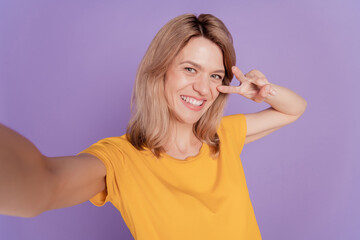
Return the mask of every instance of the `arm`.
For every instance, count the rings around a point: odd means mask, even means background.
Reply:
[[[28,140],[16,132],[0,124],[0,214],[25,217],[33,217],[47,210],[75,205],[85,201],[104,189],[106,171],[105,167],[100,160],[89,154],[81,154],[77,156],[67,157],[49,158],[42,155],[36,147]]]
[[[304,112],[308,103],[300,96],[294,92],[284,87],[274,84],[270,84],[272,89],[277,93],[275,95],[267,94],[265,93],[264,101],[270,105],[271,107],[265,110],[256,113],[246,114],[247,124],[247,137],[245,143],[251,142],[261,138],[280,128],[289,124],[297,120]],[[262,86],[266,88],[266,85]]]
[[[291,90],[281,86],[269,83],[265,76],[260,71],[254,70],[251,71],[244,76],[238,67],[234,67],[233,71],[236,77],[241,83],[239,87],[231,86],[227,87],[223,86],[217,88],[222,92],[231,93],[237,93],[256,102],[266,101],[271,107],[257,113],[245,114],[247,122],[247,134],[245,144],[261,138],[280,128],[297,120],[305,111],[307,103],[303,98]]]

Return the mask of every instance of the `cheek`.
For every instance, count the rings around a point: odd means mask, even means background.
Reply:
[[[167,102],[168,106],[170,104],[172,100],[171,99],[171,82],[166,78],[164,82],[164,92],[165,98]]]
[[[172,81],[177,78],[173,78],[173,76],[170,77],[172,78],[165,78],[164,85],[164,90],[165,96],[167,103],[170,108],[174,108],[173,107],[175,101],[174,97],[176,96],[176,91],[178,86],[177,85],[176,81]]]
[[[219,86],[222,84],[220,83],[214,83],[213,85],[212,83],[211,89],[211,93],[214,100],[219,96],[219,91],[217,90],[217,86]]]
[[[181,77],[177,74],[171,71],[172,72],[167,73],[167,74],[164,81],[165,81],[165,89],[169,92],[173,92],[180,87],[178,86],[181,85]]]

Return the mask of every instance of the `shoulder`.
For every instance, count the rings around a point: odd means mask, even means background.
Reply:
[[[224,116],[221,120],[220,125],[217,132],[220,140],[220,145],[221,143],[222,147],[234,149],[240,154],[245,143],[247,127],[246,129],[246,118],[244,114],[236,114],[234,115]]]
[[[79,153],[89,153],[94,155],[98,157],[99,158],[106,158],[110,159],[119,158],[123,158],[125,154],[126,155],[137,150],[127,139],[125,134],[121,136],[104,138],[98,141],[87,148],[81,152]]]
[[[242,122],[246,121],[246,119],[245,114],[232,114],[234,115],[223,116],[221,120],[221,123],[227,123],[238,122]]]
[[[247,132],[246,131],[246,118],[245,114],[236,114],[232,115],[224,116],[221,120],[219,127],[219,131],[238,130]]]
[[[221,138],[227,137],[233,139],[237,139],[242,142],[245,138],[247,130],[246,119],[245,115],[243,114],[234,114],[236,115],[232,115],[224,116],[221,120],[217,133],[218,133],[220,138],[223,137]]]
[[[128,148],[132,146],[132,145],[127,139],[125,134],[121,136],[103,138],[92,145],[93,146],[97,146],[95,145],[101,146],[105,146],[111,148],[111,147],[120,148]]]
[[[121,146],[125,146],[130,143],[127,140],[125,135],[120,136],[110,137],[109,137],[101,139],[96,143],[103,144],[107,144],[118,147]]]

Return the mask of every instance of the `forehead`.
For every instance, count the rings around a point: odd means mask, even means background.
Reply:
[[[196,37],[190,39],[186,46],[181,50],[175,58],[174,61],[176,64],[180,64],[182,62],[187,61],[191,61],[196,63],[200,65],[205,68],[214,69],[212,68],[220,69],[224,69],[223,62],[223,55],[221,49],[216,44],[209,40],[205,38],[201,37]]]

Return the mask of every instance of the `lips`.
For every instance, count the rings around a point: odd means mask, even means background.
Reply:
[[[203,104],[204,100],[200,100],[192,97],[181,95],[181,97],[183,100],[196,106],[199,106]]]
[[[199,111],[204,107],[206,99],[200,99],[193,97],[182,95],[180,97],[184,105],[190,109],[195,111]]]

